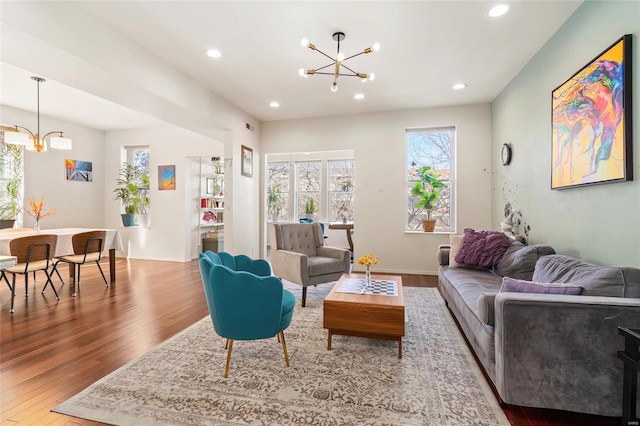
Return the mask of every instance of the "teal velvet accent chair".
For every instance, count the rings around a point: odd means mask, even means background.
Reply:
[[[199,254],[199,265],[207,303],[214,329],[217,334],[226,339],[227,358],[223,376],[228,377],[228,374],[234,340],[252,340],[265,339],[277,336],[283,348],[286,366],[290,365],[283,331],[291,324],[296,299],[293,294],[284,288],[281,279],[271,275],[271,268],[266,261],[258,259],[254,260],[244,255],[233,256],[227,252],[216,253],[209,251]]]

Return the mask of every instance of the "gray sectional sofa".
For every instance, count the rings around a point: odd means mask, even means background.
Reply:
[[[499,263],[490,270],[460,266],[449,267],[450,246],[441,246],[438,252],[439,268],[439,290],[504,403],[524,406],[555,409],[609,416],[622,416],[622,378],[623,365],[616,352],[624,348],[624,340],[618,335],[617,326],[640,328],[640,269],[625,267],[608,267],[592,265],[570,257],[556,254],[551,247],[539,245],[526,246],[514,240],[510,245]],[[500,292],[503,276],[544,283],[573,283],[583,287],[581,295],[564,295]]]

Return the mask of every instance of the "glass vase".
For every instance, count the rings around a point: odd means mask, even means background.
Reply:
[[[40,225],[39,220],[36,220],[35,223],[34,228],[34,232],[36,233],[40,233]]]
[[[366,290],[367,290],[370,288],[371,284],[371,278],[370,265],[366,265],[365,277],[365,281],[364,285]]]

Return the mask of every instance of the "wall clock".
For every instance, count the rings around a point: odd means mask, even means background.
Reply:
[[[506,143],[502,145],[500,156],[501,156],[501,161],[503,165],[507,165],[510,163],[512,156],[512,151],[510,145]]]

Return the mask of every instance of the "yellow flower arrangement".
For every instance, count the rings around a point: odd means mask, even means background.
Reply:
[[[44,196],[42,196],[39,202],[36,202],[34,197],[29,197],[28,201],[29,203],[29,210],[26,210],[27,214],[28,214],[36,220],[36,222],[45,217],[55,215],[56,213],[56,209],[53,209],[43,214],[44,204]]]
[[[373,257],[375,256],[371,253],[367,253],[359,258],[358,260],[358,264],[362,265],[367,266],[367,268],[372,265],[374,265],[378,263],[378,257]]]

